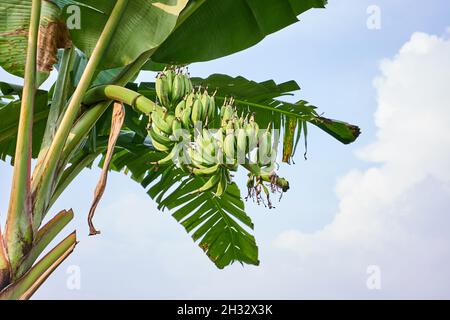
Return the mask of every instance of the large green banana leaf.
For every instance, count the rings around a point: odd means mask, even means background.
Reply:
[[[25,65],[30,18],[31,6],[32,0],[2,0],[0,3],[0,66],[8,72],[19,77],[23,77]],[[44,60],[49,58],[46,62],[52,62],[56,53],[57,42],[50,45],[51,41],[56,41],[57,38],[54,32],[58,32],[58,28],[54,28],[59,21],[61,12],[58,6],[51,2],[44,0],[42,4],[40,30],[40,39],[38,51],[38,79],[39,83],[43,82],[48,76],[50,72],[49,66],[44,64]],[[45,36],[56,37],[47,42]]]
[[[153,50],[157,47],[167,38],[174,28],[179,14],[186,4],[188,0],[129,0],[120,22],[106,53],[101,62],[100,69],[110,69],[127,65],[134,61],[138,56],[147,51]],[[92,53],[99,37],[115,4],[115,1],[109,0],[97,1],[99,0],[78,0],[76,1],[56,1],[60,5],[64,5],[76,3],[81,4],[80,9],[80,28],[74,28],[70,30],[72,40],[76,47],[81,50],[89,57]],[[72,12],[66,13],[67,17],[73,14]]]
[[[180,16],[176,29],[169,37],[156,51],[152,57],[152,61],[176,64],[186,64],[194,62],[210,60],[228,55],[245,49],[254,45],[262,40],[268,35],[284,28],[298,21],[297,16],[312,8],[321,8],[325,6],[327,0],[225,0],[191,0],[186,8]]]
[[[223,268],[236,261],[243,263],[258,265],[258,249],[254,238],[247,229],[253,229],[253,224],[245,212],[244,204],[238,187],[234,183],[229,186],[225,194],[219,198],[214,196],[212,192],[205,192],[198,195],[192,195],[191,192],[197,190],[207,181],[203,178],[190,176],[173,165],[156,168],[148,163],[163,158],[160,153],[143,149],[140,154],[123,149],[116,154],[113,161],[114,169],[119,171],[125,169],[131,173],[133,178],[140,183],[146,189],[148,194],[157,202],[160,209],[170,209],[174,218],[179,222],[199,245],[218,268]]]
[[[145,51],[153,51],[152,62],[145,66],[150,69],[160,69],[160,63],[185,64],[193,62],[210,60],[228,55],[245,49],[258,43],[268,35],[298,21],[297,16],[312,8],[323,8],[327,0],[225,0],[131,0],[106,56],[101,65],[102,70],[123,66],[130,63]],[[81,4],[81,28],[70,30],[74,44],[86,54],[90,56],[115,2],[111,0],[54,0],[58,5]]]

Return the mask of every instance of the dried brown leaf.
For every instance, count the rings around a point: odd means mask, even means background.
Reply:
[[[123,104],[115,101],[113,111],[109,141],[104,163],[101,175],[96,187],[94,194],[94,199],[89,212],[88,219],[89,228],[90,230],[89,235],[95,235],[101,233],[94,226],[92,221],[95,211],[100,200],[104,193],[106,186],[109,167],[117,140],[119,136],[124,120],[125,116],[125,112]]]

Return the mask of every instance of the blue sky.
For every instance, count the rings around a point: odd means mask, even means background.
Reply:
[[[224,73],[260,81],[271,79],[280,82],[295,79],[303,89],[292,99],[303,99],[318,107],[325,116],[358,124],[363,132],[359,140],[350,146],[344,146],[318,129],[310,127],[308,160],[304,161],[299,151],[294,166],[282,165],[279,174],[289,178],[292,188],[271,211],[249,203],[247,209],[255,223],[255,235],[260,247],[261,267],[234,266],[219,272],[167,212],[161,214],[139,186],[120,174],[111,174],[107,191],[97,210],[96,224],[102,231],[101,237],[89,238],[86,217],[99,173],[98,169],[85,172],[57,203],[54,208],[74,208],[76,218],[70,228],[76,228],[81,241],[73,255],[57,270],[37,294],[35,298],[356,298],[450,297],[449,275],[442,266],[449,261],[448,238],[439,227],[448,225],[450,179],[444,163],[448,158],[449,141],[435,137],[449,132],[438,120],[450,107],[435,80],[450,81],[449,72],[429,77],[449,65],[448,44],[450,21],[450,2],[443,0],[428,0],[426,4],[402,0],[392,1],[330,0],[327,9],[310,11],[300,17],[300,22],[268,37],[258,45],[243,52],[210,62],[191,65],[191,75],[205,77],[213,73]],[[417,140],[420,146],[411,141],[410,127],[424,128],[413,103],[430,100],[426,115],[435,122]],[[7,206],[11,168],[2,163],[0,167],[0,213],[3,217]],[[366,285],[369,265],[379,266],[383,287],[379,290],[369,290]],[[366,25],[369,5],[377,5],[381,11],[381,30],[369,30]],[[78,266],[81,273],[81,290],[70,290],[67,286],[69,266]],[[1,69],[1,81],[15,81]],[[145,73],[138,78],[142,81],[150,81],[154,75]],[[408,244],[415,244],[418,251],[411,250]],[[394,122],[390,122],[393,113],[399,116]],[[406,78],[405,86],[395,87]],[[423,82],[412,82],[424,75]],[[429,95],[421,96],[421,88]],[[436,139],[441,148],[433,146]],[[241,176],[239,184],[245,186]]]

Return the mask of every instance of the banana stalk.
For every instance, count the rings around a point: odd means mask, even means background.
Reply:
[[[10,200],[9,204],[5,234],[5,244],[12,270],[11,277],[19,265],[22,257],[28,253],[33,239],[31,190],[30,189],[31,168],[32,132],[34,105],[36,86],[37,62],[37,46],[39,27],[41,8],[41,0],[34,0],[32,4],[31,17],[28,38],[28,44],[23,93],[15,155],[15,160]]]

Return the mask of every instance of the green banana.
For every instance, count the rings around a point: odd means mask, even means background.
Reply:
[[[168,80],[166,76],[163,75],[165,74],[160,74],[156,80],[155,87],[158,99],[163,106],[168,106],[169,104],[169,89]]]
[[[189,94],[188,96],[187,94],[186,101],[186,107],[191,107],[192,109],[195,100],[196,98],[196,96],[194,92],[192,90]]]
[[[240,119],[236,117],[234,121],[233,122],[234,126],[234,130],[238,131],[238,130],[242,129],[241,119],[240,121]]]
[[[239,129],[237,135],[237,153],[238,163],[242,164],[245,163],[245,159],[247,154],[247,146],[248,148],[247,139],[247,135],[246,130],[242,129]]]
[[[227,164],[232,164],[234,165],[236,161],[235,160],[236,153],[235,150],[235,143],[236,141],[234,133],[228,133],[224,140],[224,144],[223,148],[224,154],[226,161]]]
[[[156,150],[163,152],[167,152],[171,149],[170,148],[163,144],[158,142],[157,140],[153,139],[152,141],[152,145],[154,146]]]
[[[200,188],[192,192],[191,193],[191,194],[195,194],[204,192],[208,191],[212,189],[220,182],[221,176],[222,175],[212,175],[210,179]]]
[[[204,165],[208,165],[212,164],[217,163],[217,162],[214,156],[215,154],[215,149],[213,144],[205,140],[199,136],[196,140],[196,145],[195,156],[194,160],[199,164]]]
[[[234,125],[232,121],[228,121],[228,123],[226,125],[226,134],[234,133]]]
[[[218,184],[215,194],[216,197],[221,197],[226,191],[228,184],[227,178],[226,175],[225,170],[222,170],[221,173],[221,178]]]
[[[179,119],[175,118],[172,123],[172,132],[174,137],[176,141],[179,141],[182,136],[183,132],[181,131],[183,130],[181,121]]]
[[[210,167],[206,167],[202,169],[194,168],[192,171],[193,174],[197,176],[209,176],[213,174],[216,174],[219,169],[220,169],[220,165],[218,164],[217,164]]]
[[[212,96],[211,96],[209,100],[208,115],[208,121],[211,123],[214,119],[215,114],[216,110],[215,110],[216,108],[214,95]]]
[[[168,97],[171,97],[171,93],[173,89],[173,81],[175,76],[175,72],[171,69],[170,69],[166,71],[167,86],[168,92]]]
[[[181,100],[177,105],[175,109],[175,117],[179,119],[181,119],[182,115],[183,112],[186,107],[186,102],[185,100]]]
[[[220,117],[223,118],[226,108],[226,106],[224,103],[221,107],[220,112]],[[226,97],[225,100],[226,102]]]
[[[226,105],[223,110],[222,121],[222,125],[226,125],[233,117],[234,113],[234,111],[231,105]]]
[[[166,114],[164,120],[169,127],[170,127],[170,131],[171,131],[170,133],[172,133],[172,126],[175,119],[176,119],[174,115],[172,114]]]
[[[202,121],[205,123],[209,113],[210,98],[208,94],[207,90],[205,90],[200,100],[202,104]]]
[[[219,147],[223,147],[224,139],[224,128],[220,127],[216,132],[214,136],[217,144]]]
[[[256,131],[254,126],[250,123],[246,125],[244,130],[245,130],[247,137],[248,144],[247,148],[247,152],[252,152],[257,146],[257,131]]]
[[[271,134],[268,130],[263,133],[263,134],[260,139],[259,143],[258,156],[258,162],[260,166],[267,165],[269,164],[271,160],[271,156],[272,142]]]
[[[172,132],[172,127],[156,112],[152,112],[151,115],[152,124],[155,124],[158,129],[163,132],[170,135]]]
[[[185,91],[184,92],[184,96],[185,96],[191,93],[193,89],[192,86],[192,84],[188,76],[186,75],[184,75],[183,78],[184,83],[184,87]]]
[[[154,124],[153,123],[148,132],[153,142],[153,140],[155,140],[159,143],[165,145],[166,147],[170,147],[173,145],[173,141],[171,141],[169,137],[168,137],[164,134],[158,130]]]
[[[153,163],[152,164],[162,165],[166,164],[170,162],[174,159],[178,152],[178,148],[173,148],[169,154],[164,158],[160,160]]]
[[[191,166],[202,170],[210,167],[216,164],[216,163],[215,159],[210,156],[206,155],[202,153],[202,150],[195,150],[191,148],[188,151],[189,157],[191,161]]]
[[[191,119],[194,125],[199,121],[202,121],[203,116],[202,115],[203,107],[201,102],[200,99],[197,98],[194,102],[192,109]]]
[[[179,100],[183,98],[185,89],[184,88],[184,80],[182,79],[183,75],[181,74],[176,74],[174,77],[171,95],[171,100],[172,104],[176,104]]]
[[[187,106],[184,110],[182,114],[181,120],[184,128],[186,129],[190,129],[191,127],[191,115],[192,111],[191,107]]]

